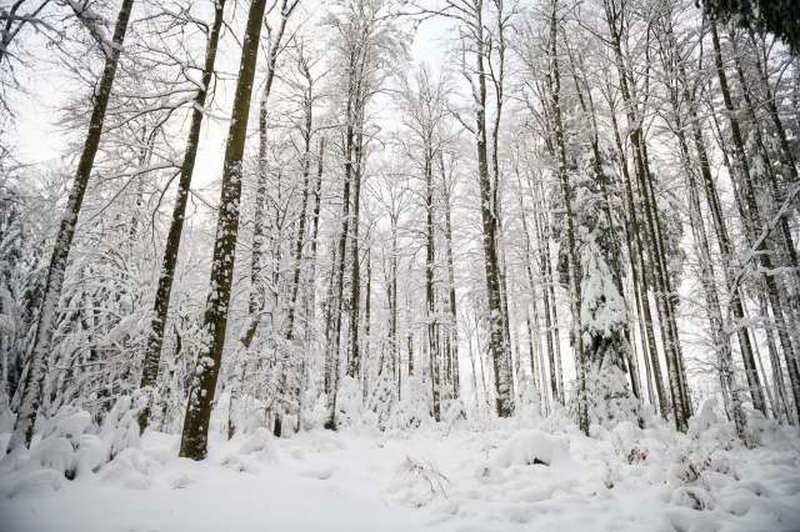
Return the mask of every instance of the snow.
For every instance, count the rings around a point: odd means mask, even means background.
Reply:
[[[49,435],[35,442],[29,454],[5,459],[0,465],[0,527],[4,532],[218,531],[309,530],[352,531],[499,531],[533,529],[540,531],[705,531],[800,530],[800,442],[795,431],[765,421],[755,427],[761,445],[749,450],[740,444],[730,428],[714,416],[712,405],[702,408],[687,435],[677,434],[666,425],[652,420],[646,429],[621,421],[613,430],[597,429],[590,439],[582,435],[563,414],[533,421],[495,420],[479,430],[476,424],[428,425],[416,430],[377,432],[357,424],[338,433],[316,429],[276,440],[264,427],[226,441],[212,434],[209,458],[201,462],[178,458],[179,437],[150,431],[104,463],[97,446],[107,451],[115,438],[83,434],[66,438],[63,427],[83,429],[78,416],[67,416]],[[67,480],[62,471],[74,465],[74,455],[82,455],[75,480]]]

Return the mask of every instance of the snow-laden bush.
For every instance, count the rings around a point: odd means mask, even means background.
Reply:
[[[241,472],[258,472],[260,462],[277,462],[279,454],[275,442],[275,437],[269,429],[261,427],[247,433],[236,434],[229,444],[229,448],[234,450],[225,454],[220,464],[230,469]]]
[[[467,422],[467,411],[466,406],[460,398],[452,398],[442,400],[441,413],[441,421],[449,429],[466,426]]]
[[[698,412],[690,420],[686,438],[680,438],[667,454],[671,464],[668,469],[667,483],[675,487],[689,487],[707,489],[706,480],[709,475],[723,475],[734,479],[738,477],[729,456],[730,450],[742,448],[742,443],[737,437],[733,423],[721,418],[717,413],[717,400],[712,398],[704,402]],[[704,509],[710,507],[705,501],[705,496],[694,489],[682,493],[679,503],[698,509]]]
[[[101,426],[95,427],[89,412],[69,406],[62,407],[49,419],[41,418],[38,424],[40,436],[35,437],[29,450],[20,450],[4,458],[0,463],[0,496],[12,497],[21,493],[44,489],[51,490],[60,488],[62,481],[90,476],[100,472],[128,449],[135,448],[139,446],[139,430],[137,420],[139,408],[129,397],[121,397],[105,417]]]
[[[252,434],[247,436],[239,448],[239,454],[253,455],[262,458],[272,460],[277,459],[277,449],[275,445],[274,436],[265,428],[258,428]]]
[[[328,400],[325,392],[310,398],[309,404],[310,406],[304,410],[301,425],[304,431],[309,431],[323,426],[327,418],[327,404]]]
[[[138,447],[140,438],[140,430],[137,419],[142,404],[134,404],[131,398],[126,396],[118,399],[111,411],[105,418],[101,427],[100,436],[108,445],[109,459],[113,459],[116,455],[125,449],[132,447]]]
[[[527,419],[534,419],[539,417],[541,410],[540,395],[531,377],[527,375],[522,375],[519,381],[517,392],[517,401],[515,405],[515,415],[520,418]]]
[[[396,402],[391,413],[389,427],[397,430],[415,429],[428,424],[432,421],[429,404],[429,398],[428,387],[424,381],[418,377],[413,377],[408,379],[402,393],[400,401]]]
[[[408,456],[398,465],[395,475],[387,490],[400,502],[418,508],[429,504],[437,498],[447,498],[447,492],[450,482],[448,478],[428,459],[419,459]]]
[[[721,419],[717,412],[718,404],[714,397],[703,402],[699,410],[694,416],[689,419],[689,429],[687,433],[693,440],[697,441],[697,447],[706,447],[713,446],[719,448],[730,449],[739,445],[740,442],[737,437],[734,425],[726,420]]]
[[[344,376],[341,381],[337,397],[336,412],[336,423],[337,427],[346,427],[363,424],[365,416],[372,417],[370,412],[363,407],[363,390],[360,381],[349,376]]]
[[[386,430],[389,426],[391,421],[392,407],[396,389],[393,376],[390,371],[383,371],[381,374],[376,376],[373,390],[369,398],[368,408],[374,413],[377,425],[380,430]]]

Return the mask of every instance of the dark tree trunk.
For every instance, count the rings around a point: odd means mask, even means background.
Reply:
[[[444,156],[440,152],[440,168],[442,176],[443,201],[445,220],[445,247],[447,267],[448,292],[450,316],[449,347],[448,358],[451,362],[450,374],[452,390],[452,397],[457,399],[460,395],[459,349],[458,320],[455,282],[453,242],[451,216],[451,183],[447,181],[444,163]]]
[[[242,160],[245,144],[250,103],[266,0],[253,0],[250,7],[243,47],[224,162],[216,239],[214,247],[210,282],[211,290],[207,302],[204,320],[204,328],[208,333],[210,341],[198,354],[197,366],[194,373],[195,377],[188,400],[181,441],[180,456],[198,460],[204,459],[207,453],[208,428],[224,346],[238,231],[242,173]]]
[[[199,140],[205,105],[214,70],[218,44],[222,25],[225,0],[215,0],[215,14],[208,40],[201,86],[195,97],[190,126],[179,182],[158,283],[151,324],[146,346],[140,386],[144,390],[149,390],[155,386],[158,374],[164,335],[173,283],[193,171],[199,146]],[[142,431],[147,427],[152,399],[148,398],[148,403],[139,415],[139,424]]]
[[[426,229],[426,265],[425,269],[426,289],[426,313],[428,348],[429,368],[433,406],[433,417],[437,422],[441,420],[440,375],[440,368],[441,356],[439,351],[437,315],[434,280],[435,254],[435,240],[433,214],[433,166],[432,139],[427,137],[424,158]]]

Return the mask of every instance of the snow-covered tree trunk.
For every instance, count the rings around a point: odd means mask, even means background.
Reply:
[[[431,388],[433,417],[437,421],[441,421],[441,398],[440,393],[441,365],[441,354],[439,350],[439,341],[434,280],[435,256],[434,208],[433,199],[434,188],[433,183],[433,139],[425,135],[423,148],[424,152],[425,203],[426,221],[426,251],[425,274],[426,313],[429,368],[429,375]]]
[[[632,183],[614,107],[611,104],[611,121],[617,155],[620,159],[620,170],[624,192],[626,243],[629,256],[633,289],[640,322],[646,373],[648,383],[649,397],[654,398],[652,388],[654,384],[658,410],[665,419],[669,411],[668,400],[663,385],[661,366],[658,355],[649,296],[649,286],[644,257],[644,251],[639,222],[635,206]]]
[[[362,90],[363,79],[357,79],[357,92],[353,95],[355,105],[355,131],[352,152],[344,156],[353,159],[352,170],[352,225],[350,229],[350,243],[351,269],[349,311],[349,351],[347,359],[347,375],[353,378],[359,378],[362,370],[360,332],[361,289],[360,256],[360,222],[363,170],[364,148],[364,106]]]
[[[223,19],[225,0],[216,0],[214,4],[214,19],[210,27],[201,84],[194,99],[189,132],[187,138],[173,211],[159,277],[152,317],[144,358],[140,387],[151,396],[158,377],[165,328],[167,319],[180,244],[194,167],[199,146],[200,133],[205,110],[205,105],[215,67],[217,51]],[[150,398],[139,416],[139,423],[142,431],[146,428],[152,406]]]
[[[451,216],[452,206],[452,178],[448,179],[445,171],[444,156],[440,150],[440,168],[442,176],[442,200],[444,209],[445,225],[445,249],[447,268],[448,297],[450,316],[450,328],[448,340],[448,350],[447,357],[451,366],[448,373],[450,380],[452,397],[457,399],[460,395],[459,347],[458,320],[454,264],[453,236]]]
[[[665,243],[647,153],[646,141],[639,113],[639,103],[634,92],[635,85],[631,83],[631,75],[626,63],[622,45],[623,34],[626,30],[624,4],[620,6],[611,0],[604,0],[606,20],[610,34],[612,51],[619,80],[619,86],[624,105],[633,153],[635,171],[641,199],[650,258],[653,266],[657,305],[663,337],[676,427],[681,431],[687,430],[692,410],[683,362],[682,351],[677,329],[676,310],[677,297],[673,290],[667,263]]]
[[[573,346],[577,379],[578,426],[584,434],[589,435],[589,422],[586,380],[587,360],[584,346],[581,310],[582,301],[581,290],[582,277],[580,261],[577,250],[574,223],[575,215],[573,211],[573,192],[568,173],[567,150],[560,103],[561,93],[561,86],[559,64],[559,53],[557,40],[558,32],[558,1],[552,0],[550,17],[549,67],[548,78],[550,92],[552,117],[555,128],[554,134],[557,153],[558,174],[565,214],[566,234],[566,250],[569,272],[569,293],[572,321],[571,342]]]
[[[307,83],[303,98],[304,120],[301,136],[303,140],[302,181],[302,195],[297,235],[295,241],[293,263],[294,261],[291,289],[291,297],[288,310],[286,336],[289,341],[294,339],[295,322],[297,311],[298,295],[300,290],[303,261],[303,252],[306,242],[307,211],[310,192],[310,166],[312,157],[313,111],[313,82],[307,62],[303,57],[298,64]]]
[[[344,283],[344,277],[346,261],[345,257],[350,230],[351,218],[350,212],[351,200],[352,161],[346,157],[344,164],[344,177],[342,197],[341,224],[337,246],[333,249],[332,274],[329,282],[328,295],[326,302],[327,313],[325,334],[326,346],[326,351],[324,375],[324,390],[327,396],[328,404],[328,418],[325,424],[326,428],[335,429],[336,425],[335,413],[339,382],[340,346],[342,319]],[[352,152],[352,146],[354,134],[352,124],[347,124],[345,134],[345,152]],[[351,116],[353,102],[348,98],[347,117]]]
[[[725,322],[715,281],[715,274],[701,209],[694,172],[694,166],[688,148],[682,123],[678,117],[676,133],[684,166],[689,203],[690,223],[700,264],[700,280],[706,300],[706,310],[710,324],[712,341],[717,355],[717,364],[723,397],[733,418],[737,433],[742,440],[746,439],[746,420],[739,391],[734,378],[730,339],[725,330]],[[751,386],[751,396],[754,406],[758,404],[759,394]],[[673,97],[673,105],[677,106],[677,99]],[[681,109],[676,109],[677,115]],[[748,363],[745,358],[746,368]]]
[[[198,460],[206,458],[208,429],[224,347],[235,258],[235,248],[238,235],[242,178],[242,157],[244,152],[252,91],[266,0],[253,0],[250,6],[243,46],[224,161],[216,237],[213,254],[209,295],[204,318],[205,344],[198,355],[184,420],[180,450],[180,456]]]

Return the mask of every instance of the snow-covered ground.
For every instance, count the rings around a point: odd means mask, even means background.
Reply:
[[[713,415],[699,415],[688,435],[678,435],[662,426],[643,430],[624,422],[610,432],[600,429],[590,438],[582,437],[563,416],[521,425],[520,420],[483,422],[481,431],[471,424],[384,434],[353,428],[337,432],[315,430],[276,440],[264,428],[229,441],[213,439],[209,459],[199,463],[177,458],[178,436],[149,432],[133,446],[120,450],[109,464],[92,467],[94,437],[81,444],[71,435],[72,451],[54,434],[33,447],[29,455],[0,462],[0,529],[4,532],[229,531],[495,531],[518,530],[555,531],[800,531],[800,440],[793,430],[763,423],[760,433],[761,445],[748,451],[732,438],[728,427],[715,422]],[[71,481],[64,478],[65,467],[76,477]]]

